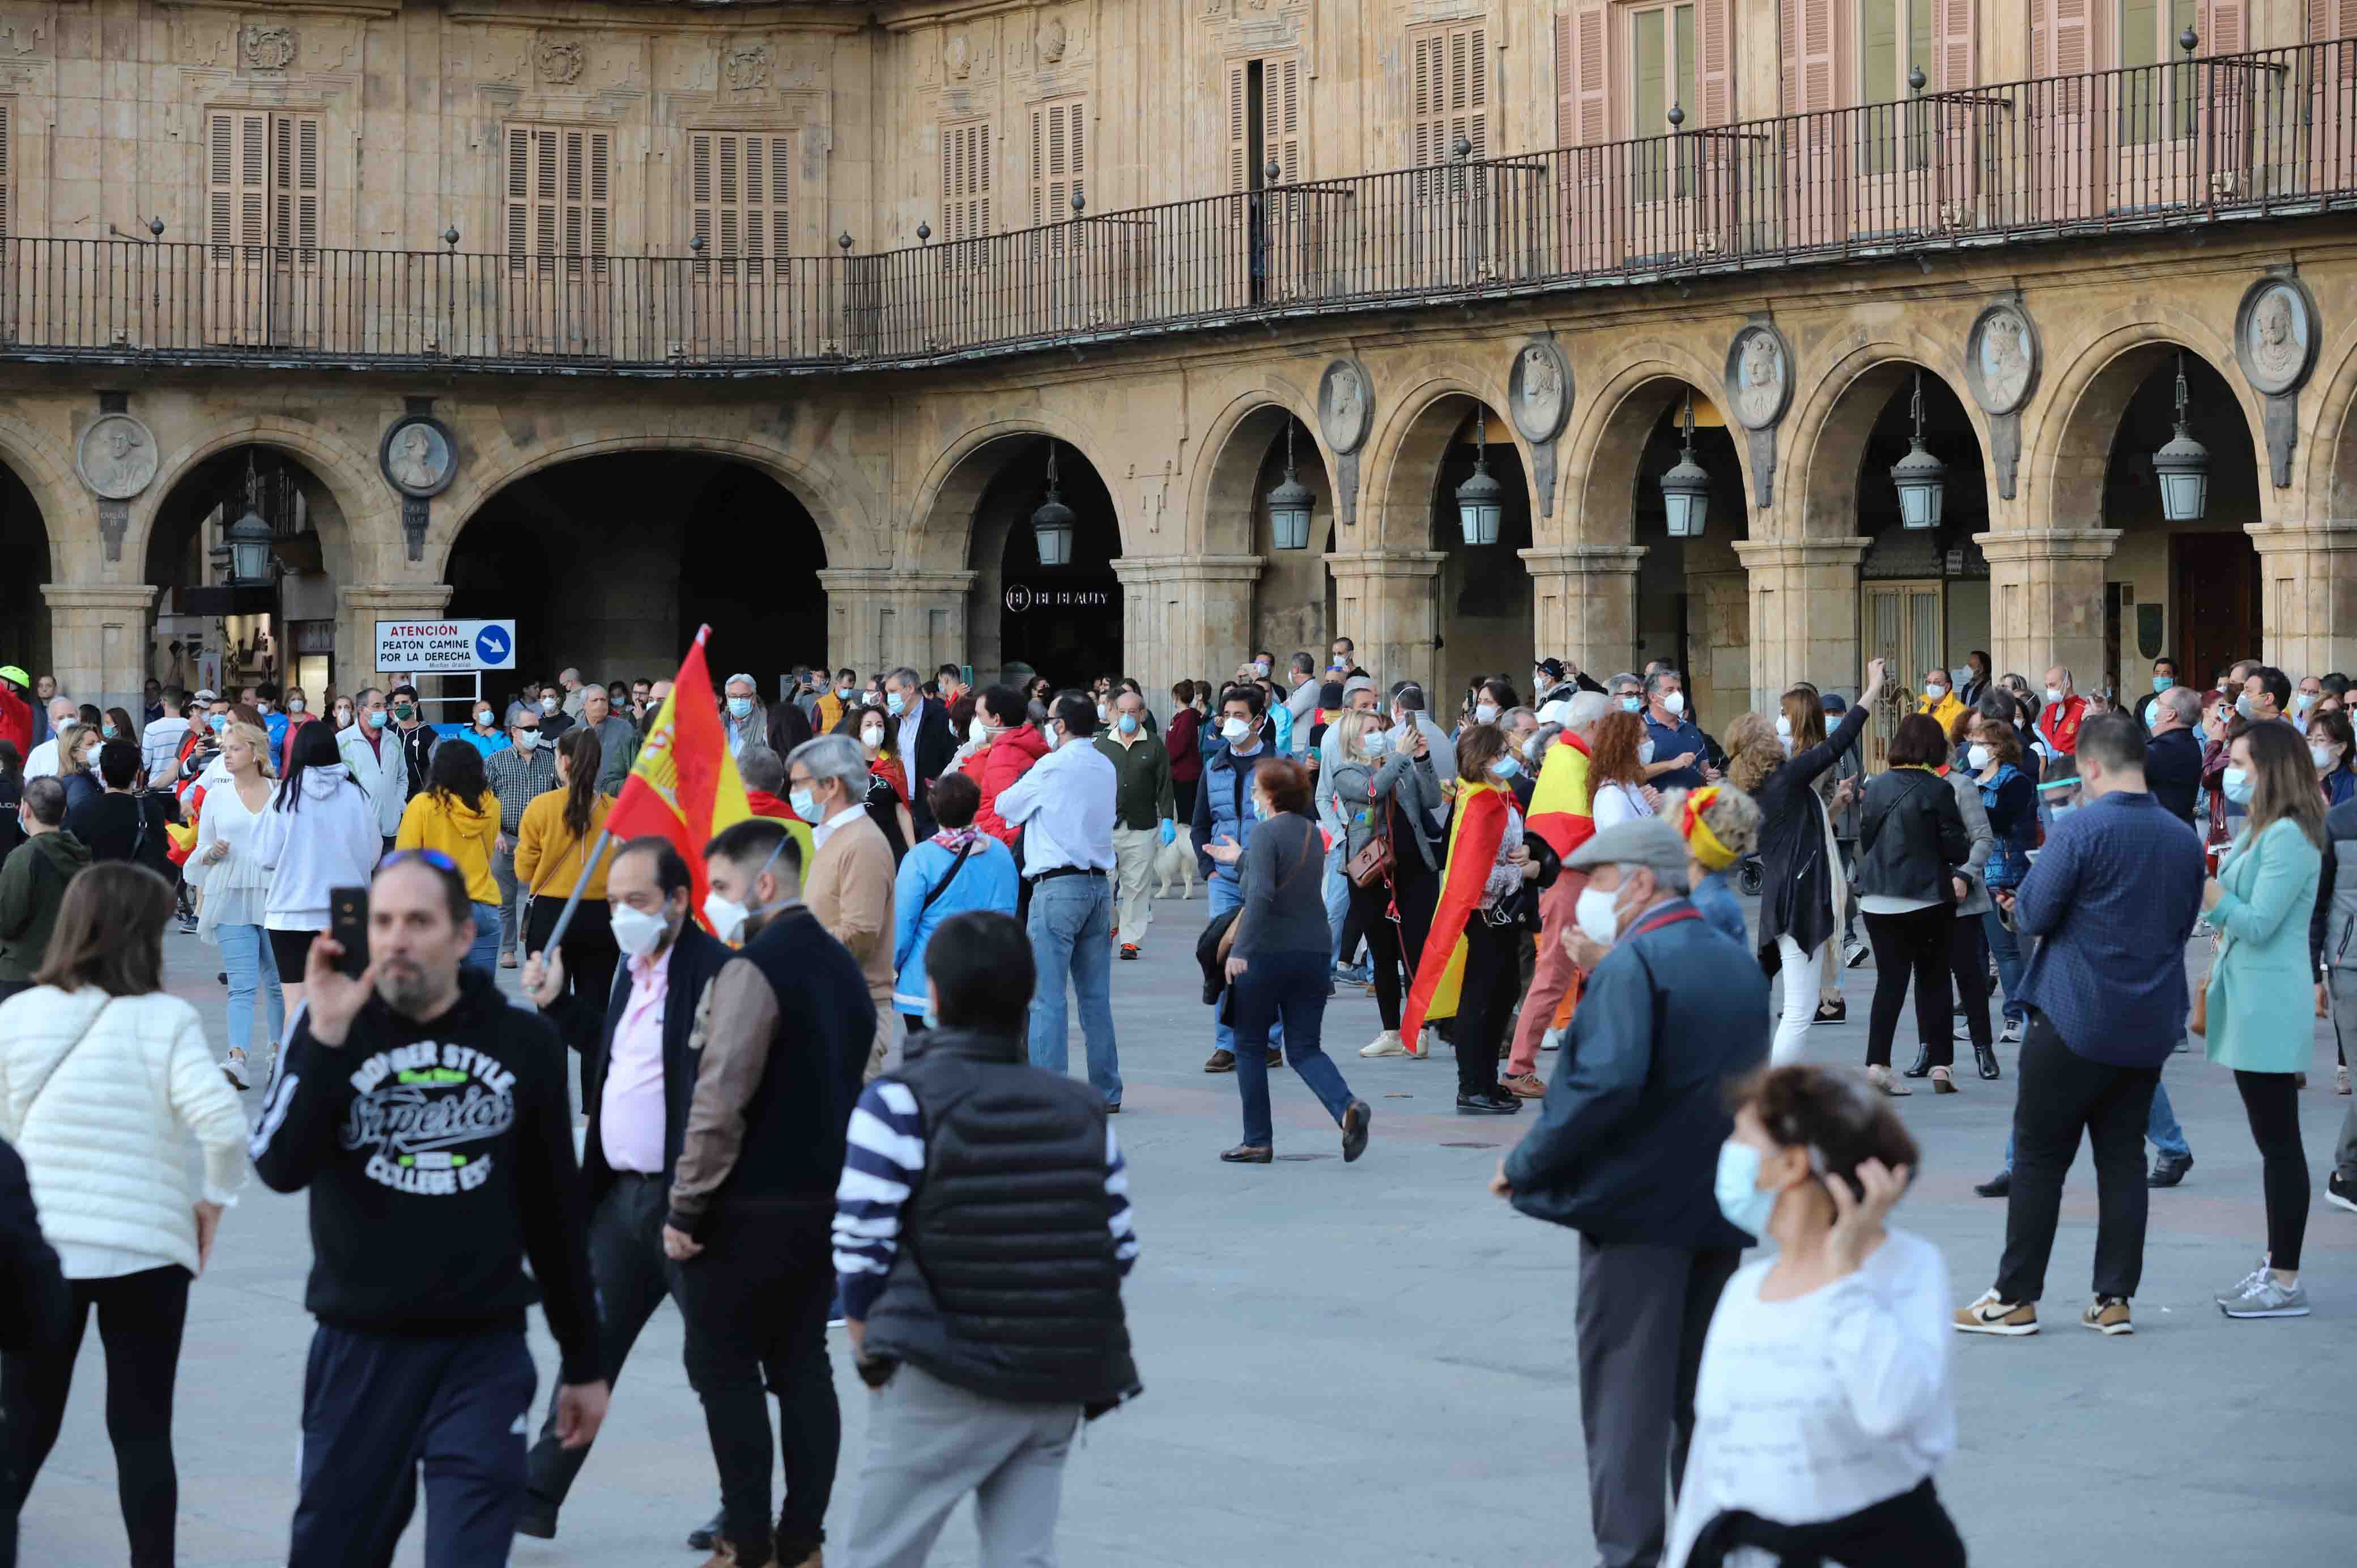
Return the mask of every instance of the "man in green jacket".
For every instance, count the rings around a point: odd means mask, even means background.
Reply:
[[[0,1001],[28,989],[42,962],[69,881],[91,859],[89,848],[61,826],[65,816],[65,789],[55,777],[26,781],[18,816],[26,839],[0,865]]]
[[[1115,933],[1123,960],[1136,960],[1152,914],[1146,888],[1156,852],[1175,840],[1175,794],[1168,753],[1162,742],[1144,728],[1142,698],[1135,691],[1119,690],[1108,706],[1101,702],[1100,714],[1106,725],[1093,743],[1114,763],[1117,779],[1114,843],[1116,861],[1117,897]]]

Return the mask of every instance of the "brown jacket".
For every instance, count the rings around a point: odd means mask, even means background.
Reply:
[[[846,948],[859,966],[880,1009],[888,1008],[894,983],[895,867],[888,842],[866,812],[855,807],[818,848],[804,876],[803,897],[823,928]]]

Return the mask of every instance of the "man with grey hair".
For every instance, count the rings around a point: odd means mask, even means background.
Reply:
[[[1284,703],[1291,716],[1289,751],[1297,761],[1306,757],[1309,747],[1309,738],[1320,688],[1315,659],[1308,651],[1299,651],[1290,658],[1286,676],[1288,688]]]
[[[618,796],[635,763],[640,741],[638,731],[628,718],[612,713],[608,690],[600,683],[587,684],[580,712],[580,724],[596,733],[601,746],[597,787],[600,792]]]
[[[803,877],[803,898],[823,928],[847,949],[860,968],[876,1007],[877,1023],[865,1076],[871,1079],[880,1072],[890,1046],[895,1012],[890,1001],[895,974],[895,866],[889,843],[865,808],[869,769],[858,742],[849,736],[830,734],[797,746],[787,760],[788,797],[795,812],[812,825],[814,854]]]
[[[912,825],[918,839],[929,837],[936,831],[928,796],[931,786],[947,772],[956,751],[956,740],[944,703],[924,694],[919,671],[904,665],[885,677],[885,704],[887,719],[893,728],[892,750],[900,762],[908,782]]]
[[[1632,713],[1641,713],[1644,703],[1642,681],[1635,673],[1624,671],[1612,676],[1607,683],[1608,692],[1614,702],[1625,711]]]
[[[1695,723],[1684,692],[1681,673],[1664,665],[1648,673],[1643,683],[1645,734],[1653,744],[1652,760],[1646,765],[1648,783],[1659,789],[1698,788],[1718,777],[1717,769],[1708,765],[1709,742]]]
[[[1512,1041],[1505,1081],[1508,1091],[1523,1100],[1544,1095],[1546,1084],[1535,1072],[1538,1052],[1554,1047],[1554,1019],[1575,978],[1575,969],[1563,944],[1575,927],[1578,895],[1587,879],[1566,865],[1553,883],[1538,894],[1542,929],[1533,974]],[[1527,815],[1526,829],[1544,837],[1559,856],[1567,857],[1592,834],[1588,760],[1597,725],[1618,709],[1615,699],[1601,693],[1582,691],[1563,704],[1563,726],[1556,743],[1547,748],[1539,765]]]
[[[1601,1561],[1617,1568],[1659,1562],[1667,1529],[1666,1495],[1678,1489],[1694,1423],[1693,1395],[1706,1332],[1721,1291],[1755,1238],[1727,1219],[1713,1194],[1720,1148],[1734,1129],[1723,1086],[1768,1062],[1768,981],[1742,946],[1710,927],[1686,897],[1687,845],[1663,818],[1641,818],[1597,833],[1565,861],[1565,870],[1584,873],[1588,896],[1572,947],[1589,979],[1566,1040],[1565,1067],[1545,1095],[1537,1123],[1499,1166],[1491,1189],[1525,1213],[1580,1233],[1576,1336],[1594,1535]]]
[[[2196,826],[2192,817],[2200,785],[2203,751],[2198,730],[2201,715],[2201,693],[2186,687],[2171,687],[2153,699],[2145,770],[2147,785],[2159,804],[2191,828]]]
[[[58,735],[64,725],[79,721],[80,706],[69,694],[58,693],[38,710],[48,725],[48,737],[33,747],[24,762],[22,776],[25,780],[60,776]]]
[[[724,684],[723,721],[724,736],[733,758],[749,744],[767,744],[766,714],[759,700],[758,684],[750,674],[739,673],[729,676]]]

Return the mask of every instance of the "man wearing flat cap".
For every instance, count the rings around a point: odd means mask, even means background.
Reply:
[[[1752,1239],[1724,1218],[1713,1192],[1719,1148],[1733,1130],[1723,1095],[1727,1080],[1766,1066],[1770,1041],[1768,981],[1750,953],[1706,922],[1686,897],[1688,845],[1668,821],[1641,817],[1594,834],[1563,863],[1588,876],[1566,947],[1588,975],[1536,1125],[1501,1164],[1491,1187],[1523,1212],[1580,1232],[1576,1332],[1594,1531],[1602,1563],[1612,1568],[1659,1563],[1667,1519],[1663,1481],[1677,1487],[1693,1429],[1695,1386],[1706,1332],[1719,1294]]]

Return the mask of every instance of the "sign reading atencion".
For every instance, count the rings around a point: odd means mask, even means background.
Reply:
[[[512,619],[441,620],[376,621],[374,670],[417,674],[444,674],[515,669],[515,624]]]

